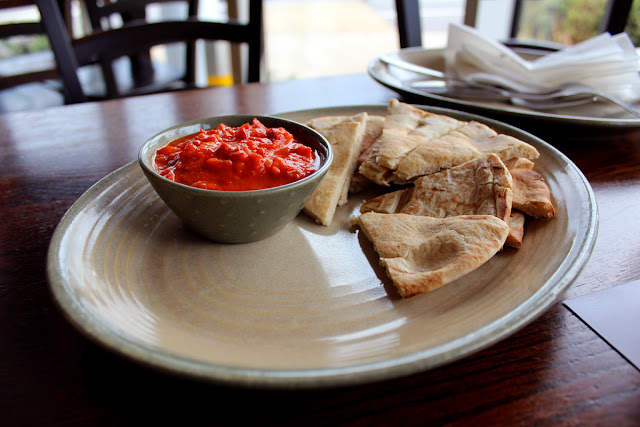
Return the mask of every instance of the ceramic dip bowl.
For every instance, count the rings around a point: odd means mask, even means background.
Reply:
[[[271,236],[283,228],[299,214],[304,204],[311,196],[329,168],[333,159],[332,147],[322,135],[308,127],[289,120],[269,116],[247,115],[229,115],[199,119],[177,125],[163,131],[150,138],[139,150],[138,160],[141,167],[155,191],[174,213],[193,231],[216,242],[227,243],[246,243],[256,241]],[[235,128],[251,122],[255,118],[269,128],[282,127],[291,133],[299,142],[315,149],[320,158],[319,169],[312,174],[295,182],[265,189],[241,191],[223,191],[198,188],[178,183],[166,178],[158,173],[154,164],[156,151],[178,138],[197,133],[202,129],[207,130],[216,128],[222,123]]]

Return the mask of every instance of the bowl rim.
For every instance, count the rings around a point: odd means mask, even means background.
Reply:
[[[293,187],[297,187],[309,181],[314,179],[319,175],[323,174],[330,168],[334,156],[332,147],[328,140],[320,133],[314,129],[302,123],[287,119],[269,115],[237,114],[232,114],[228,115],[209,116],[180,123],[164,129],[151,136],[143,143],[138,151],[138,162],[145,173],[150,173],[163,182],[175,187],[198,194],[210,194],[234,196],[247,196],[269,192],[285,191]],[[255,118],[262,122],[262,118],[280,123],[284,123],[282,127],[289,131],[284,125],[290,125],[299,127],[313,135],[325,149],[326,155],[319,153],[321,157],[321,164],[319,168],[309,175],[293,182],[272,187],[250,190],[221,190],[205,189],[191,186],[170,180],[160,174],[151,166],[147,162],[144,154],[148,151],[148,147],[160,136],[170,131],[203,123],[208,120],[214,119],[220,123],[225,119],[232,119],[236,120],[240,118],[248,124]],[[149,159],[153,159],[155,153]]]

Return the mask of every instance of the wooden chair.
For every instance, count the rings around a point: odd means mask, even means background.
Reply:
[[[129,74],[133,85],[128,92],[124,91],[118,83],[118,73],[114,70],[115,62],[102,57],[99,62],[108,97],[124,96],[139,93],[147,93],[182,87],[194,87],[196,79],[196,44],[195,39],[185,43],[185,49],[183,65],[182,69],[172,69],[164,64],[153,63],[150,50],[144,49],[128,56],[130,64]],[[164,3],[180,3],[186,6],[186,18],[197,19],[199,0],[82,0],[90,24],[89,33],[112,30],[121,26],[147,22],[147,6]],[[159,67],[170,72],[159,72]]]
[[[396,7],[398,15],[398,29],[401,48],[418,46],[422,46],[419,0],[396,0]],[[632,0],[609,0],[605,11],[605,15],[601,24],[600,31],[615,34],[623,32],[629,16]],[[531,43],[521,44],[517,38],[520,22],[522,0],[516,0],[510,30],[510,37],[506,42],[513,46],[531,46]],[[464,22],[467,26],[475,26],[479,0],[466,0]],[[552,50],[553,48],[543,42],[534,46]]]
[[[5,60],[0,75],[0,112],[17,111],[34,108],[41,108],[63,104],[64,100],[61,92],[60,85],[57,81],[59,75],[56,69],[55,60],[48,50],[35,53],[18,54],[11,58]],[[8,41],[16,37],[22,37],[31,38],[37,36],[46,36],[40,20],[29,20],[20,22],[14,21],[0,25],[0,40]],[[33,0],[2,0],[0,4],[0,12],[21,12],[26,7],[35,5]]]
[[[249,19],[247,23],[240,23],[236,21],[222,22],[203,21],[194,16],[178,21],[148,22],[144,19],[129,19],[121,27],[97,31],[77,39],[71,39],[67,33],[61,12],[55,0],[36,0],[44,18],[43,23],[57,57],[60,74],[66,87],[69,91],[68,102],[82,102],[88,99],[87,93],[81,86],[78,70],[81,66],[111,62],[123,56],[130,56],[149,51],[154,46],[178,43],[192,43],[198,40],[224,40],[248,45],[247,80],[253,82],[260,80],[263,50],[262,1],[250,1]],[[161,87],[151,84],[129,93],[120,93],[116,83],[108,89],[106,98],[120,97],[176,89],[173,87]],[[195,74],[193,70],[194,54],[187,58],[191,63],[183,79],[184,84],[179,89],[195,87]],[[122,0],[122,3],[150,3],[134,0]]]

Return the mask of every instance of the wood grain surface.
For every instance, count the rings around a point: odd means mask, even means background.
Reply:
[[[405,378],[356,387],[301,391],[244,389],[218,386],[157,372],[120,357],[87,340],[69,324],[50,296],[46,273],[46,254],[52,233],[66,210],[94,183],[117,168],[136,159],[138,148],[148,137],[171,125],[200,117],[233,113],[273,114],[293,110],[342,105],[385,104],[396,95],[363,74],[271,84],[259,84],[148,96],[0,116],[0,425],[155,425],[161,422],[178,424],[377,425],[427,424],[432,425],[640,425],[640,373],[558,301],[550,310],[522,330],[493,346],[456,363]],[[569,156],[590,180],[599,206],[600,224],[594,253],[564,298],[575,297],[640,278],[640,129],[623,132],[600,132],[594,138],[571,138],[570,129],[555,129],[548,123],[533,123],[530,129]]]

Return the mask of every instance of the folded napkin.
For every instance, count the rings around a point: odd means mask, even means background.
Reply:
[[[568,83],[580,83],[595,89],[603,91],[629,101],[640,100],[640,58],[627,33],[622,33],[614,36],[604,33],[583,42],[532,60],[526,60],[504,45],[481,34],[474,28],[457,24],[450,24],[448,34],[448,43],[444,53],[446,73],[475,81],[494,82],[498,81],[517,90],[529,92],[542,92],[555,89]]]

